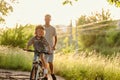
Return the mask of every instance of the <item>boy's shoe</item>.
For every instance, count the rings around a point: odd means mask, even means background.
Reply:
[[[56,80],[56,78],[54,74],[51,74],[53,80]]]
[[[44,77],[44,78],[41,79],[43,80],[48,80],[48,77]]]

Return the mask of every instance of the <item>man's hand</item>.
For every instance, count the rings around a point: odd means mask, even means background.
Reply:
[[[56,49],[54,45],[52,48],[52,50],[55,50]]]

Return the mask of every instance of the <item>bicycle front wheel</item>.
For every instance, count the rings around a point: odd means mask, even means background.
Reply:
[[[30,80],[36,80],[37,68],[38,67],[33,66],[33,67],[30,74]]]

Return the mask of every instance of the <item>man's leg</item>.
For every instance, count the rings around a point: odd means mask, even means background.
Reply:
[[[56,78],[54,74],[53,67],[53,62],[49,62],[50,72],[51,70],[51,75],[53,80],[56,80]]]
[[[53,62],[54,54],[50,54],[52,55],[49,55],[48,61],[50,69],[51,75],[53,80],[56,80],[56,78],[54,74],[54,67]]]
[[[49,66],[51,74],[53,80],[56,80],[56,76],[55,78],[53,67],[54,69],[53,64],[53,59],[54,55],[52,54],[50,55],[45,55],[45,58],[46,60],[49,64]]]
[[[54,74],[53,67],[53,62],[49,62],[49,65],[51,74]]]

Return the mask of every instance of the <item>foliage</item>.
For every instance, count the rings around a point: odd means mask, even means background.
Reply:
[[[78,20],[77,27],[77,31],[78,29],[79,33],[77,33],[78,37],[78,44],[80,51],[81,49],[83,50],[87,50],[91,51],[92,50],[96,50],[96,51],[101,53],[105,55],[110,55],[114,53],[119,52],[119,49],[115,47],[117,46],[118,48],[120,44],[120,40],[119,37],[118,37],[120,33],[119,30],[115,30],[117,29],[116,22],[118,21],[112,21],[111,17],[109,16],[111,15],[109,11],[110,10],[104,11],[103,8],[101,13],[97,13],[97,11],[94,15],[92,12],[92,16],[88,16],[88,17],[84,15],[81,16]],[[114,47],[117,49],[112,49],[110,48]],[[88,23],[90,24],[87,24]]]
[[[120,1],[118,0],[107,0],[108,2],[109,3],[116,6],[116,7],[120,7]],[[68,4],[72,5],[73,1],[79,1],[77,0],[64,0],[63,3],[63,5]]]
[[[112,30],[114,29],[110,30],[106,33],[106,37],[107,43],[111,46],[120,46],[120,42],[119,39],[120,41],[119,35],[120,37],[120,32],[116,30]]]
[[[107,30],[106,33],[102,34],[98,34],[96,35],[95,33],[91,35],[92,34],[82,35],[79,37],[80,41],[79,43],[80,47],[84,48],[83,49],[91,51],[94,50],[104,55],[108,55],[106,56],[110,55],[109,56],[115,53],[116,54],[118,52],[120,52],[120,48],[119,50],[120,44],[120,40],[119,35],[120,37],[120,32],[114,29],[109,29],[111,30]]]
[[[14,27],[16,28],[9,28],[3,31],[0,37],[0,44],[3,45],[7,45],[15,47],[21,47],[21,48],[25,47],[26,43],[30,37],[31,37],[33,33],[27,31],[30,29],[27,30],[27,27],[32,28],[30,27],[34,27],[32,25],[20,26],[22,25],[18,26]]]
[[[63,54],[68,54],[72,52],[74,52],[75,49],[73,45],[69,45],[71,46],[68,46],[64,48],[61,49],[63,50],[61,50]]]
[[[73,1],[79,1],[77,0],[64,0],[63,5],[69,4],[72,5]]]
[[[79,38],[80,43],[81,47],[85,48],[89,47],[93,44],[94,44],[96,39],[96,35],[87,34],[85,35],[80,35]]]
[[[97,22],[98,20],[98,22],[106,20],[111,20],[111,14],[108,9],[106,12],[103,8],[101,12],[102,13],[95,12],[94,14],[93,12],[91,16],[89,16],[83,15],[79,17],[81,18],[78,18],[77,25],[81,25],[90,23],[95,22]]]
[[[9,3],[14,3],[14,0],[10,0],[8,1],[4,0],[0,0],[0,22],[4,22],[5,20],[4,21],[4,16],[7,16],[9,14],[7,13],[13,12],[13,8],[11,4]]]
[[[120,7],[120,0],[106,0],[111,4],[117,6],[115,7]]]

